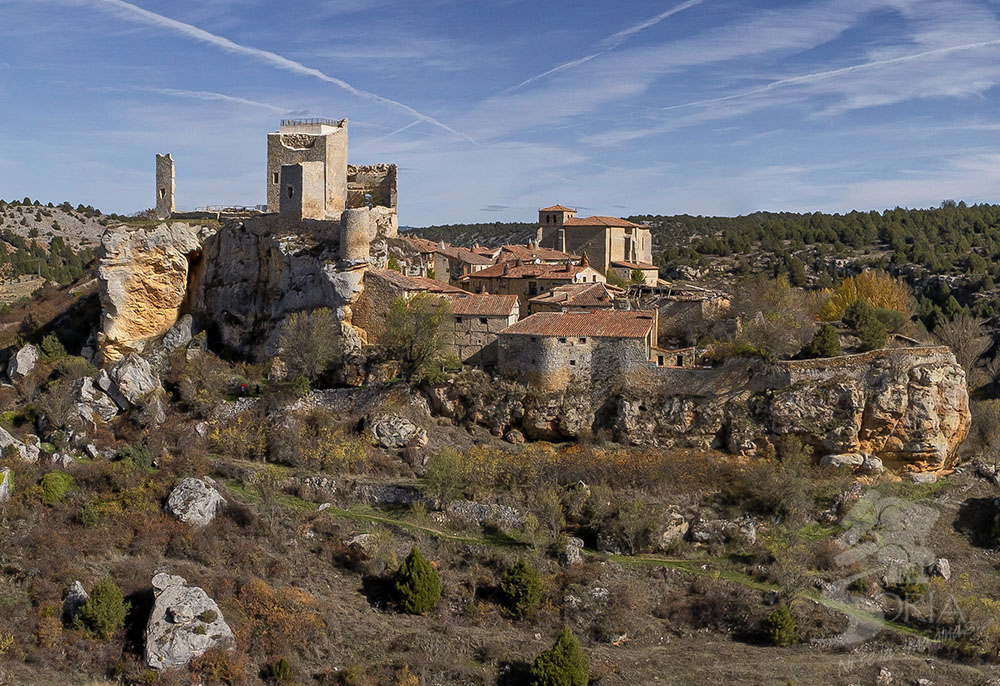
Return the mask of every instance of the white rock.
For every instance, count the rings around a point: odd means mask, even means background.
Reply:
[[[220,509],[227,503],[216,490],[200,479],[189,477],[180,482],[169,495],[166,505],[166,511],[181,521],[188,522],[196,526],[204,526],[210,523]]]
[[[40,451],[40,441],[37,436],[29,435],[26,442],[21,442],[0,426],[0,456],[13,455],[21,459],[32,463],[37,462]]]
[[[186,580],[179,576],[161,573],[154,576],[152,582],[155,600],[146,630],[145,641],[145,658],[148,666],[158,671],[182,668],[211,648],[218,646],[230,649],[236,647],[231,629],[225,621],[217,604],[199,587],[188,586]]]
[[[378,442],[383,448],[394,449],[409,447],[422,447],[428,443],[427,430],[418,427],[408,420],[401,416],[393,414],[386,414],[376,419],[372,425],[372,432]]]
[[[934,472],[916,472],[909,475],[914,484],[928,484],[935,483],[938,479],[938,474]]]
[[[942,578],[946,581],[950,580],[951,574],[950,563],[948,559],[944,558],[938,558],[932,564],[928,566],[927,571],[930,576],[938,576]]]
[[[13,474],[12,470],[9,468],[0,469],[0,505],[8,500],[9,500],[12,486]]]
[[[109,394],[122,410],[127,410],[152,391],[160,387],[159,381],[149,362],[137,354],[130,354],[113,366],[108,374],[107,389],[101,385],[103,379],[98,377],[98,385]]]
[[[7,375],[13,381],[23,378],[32,372],[36,365],[39,359],[39,351],[34,345],[28,344],[19,349],[10,359],[7,368]]]
[[[68,591],[64,599],[63,608],[63,615],[65,619],[72,620],[76,615],[82,605],[89,599],[89,595],[84,588],[79,580],[75,580]]]
[[[846,466],[853,467],[860,467],[864,464],[866,456],[860,453],[845,453],[841,454],[833,454],[825,455],[821,460],[821,467],[837,468]]]

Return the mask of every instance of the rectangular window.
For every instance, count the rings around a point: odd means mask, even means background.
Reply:
[[[536,295],[538,292],[538,283],[533,281],[528,283],[528,295]]]
[[[458,323],[462,323],[463,321],[462,317],[456,317],[456,322]]]
[[[485,317],[481,317],[478,321],[482,324],[487,324],[487,318]]]
[[[273,172],[272,177],[272,183],[276,185],[280,182],[279,176],[279,172]]]
[[[530,336],[530,341],[533,343],[537,341],[536,337],[532,336],[531,338]]]
[[[576,360],[572,360],[571,358],[570,363],[570,365],[573,366],[577,365],[576,364]]]
[[[584,344],[587,342],[587,338],[585,337],[581,337],[577,340],[579,340],[579,343]]]
[[[566,343],[567,341],[567,339],[563,337],[558,338],[558,340],[559,343]]]

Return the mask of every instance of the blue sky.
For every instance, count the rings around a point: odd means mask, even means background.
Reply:
[[[538,207],[559,202],[592,214],[740,214],[758,210],[839,211],[932,206],[947,198],[1000,203],[1000,0],[681,1],[533,0],[184,0],[0,0],[0,197],[92,204],[107,211],[132,212],[153,205],[154,152],[171,152],[176,161],[178,207],[265,202],[265,135],[287,116],[348,117],[352,163],[395,162],[400,166],[400,222],[411,225],[473,221],[533,221]]]

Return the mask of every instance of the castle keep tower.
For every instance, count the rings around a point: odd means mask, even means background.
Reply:
[[[279,212],[284,200],[293,199],[305,209],[307,215],[320,215],[311,218],[322,218],[328,215],[339,217],[346,206],[348,179],[347,160],[348,120],[308,119],[282,120],[278,133],[269,133],[267,148],[267,212]],[[304,163],[321,163],[323,176],[322,184],[301,183],[299,190],[312,196],[318,193],[318,197],[282,198],[287,189],[282,181],[282,167],[297,165]]]
[[[168,219],[175,210],[174,197],[175,177],[174,162],[170,154],[163,155],[157,154],[155,171],[156,191],[156,200],[155,205],[156,219]]]

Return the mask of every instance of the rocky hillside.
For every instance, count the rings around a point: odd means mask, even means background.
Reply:
[[[113,219],[93,207],[80,205],[75,208],[66,203],[56,206],[51,203],[45,204],[25,198],[22,200],[0,201],[0,231],[9,231],[18,236],[35,241],[47,247],[53,237],[60,236],[71,247],[75,250],[86,248],[96,249],[106,228]]]

